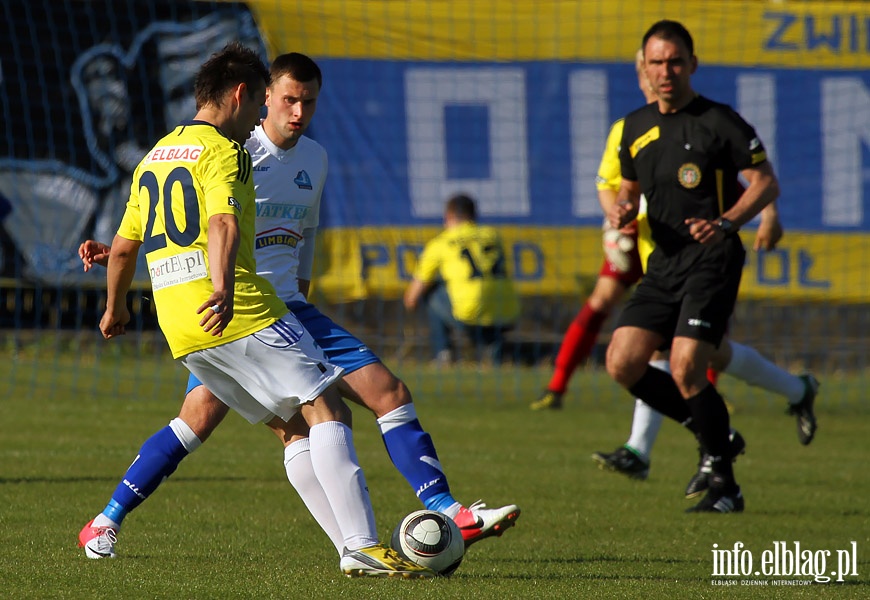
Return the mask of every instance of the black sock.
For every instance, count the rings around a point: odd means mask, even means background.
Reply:
[[[727,486],[734,483],[730,437],[730,418],[724,400],[713,385],[708,385],[699,393],[685,401],[692,415],[692,420],[697,428],[698,437],[705,452],[714,457],[713,472],[722,476]]]
[[[697,431],[694,422],[693,415],[670,374],[649,365],[642,377],[628,390],[633,394],[659,412],[685,426],[693,432]]]

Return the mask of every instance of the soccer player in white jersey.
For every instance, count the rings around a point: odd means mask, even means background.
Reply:
[[[99,327],[107,339],[124,334],[130,318],[126,300],[140,247],[145,251],[160,325],[173,354],[228,406],[253,423],[265,422],[289,447],[304,434],[308,451],[300,459],[311,474],[309,498],[317,496],[318,519],[341,551],[340,569],[349,576],[433,577],[436,573],[405,560],[379,540],[365,477],[357,461],[346,410],[335,386],[344,369],[328,362],[321,349],[277,295],[274,287],[254,270],[255,194],[251,156],[242,145],[258,122],[271,74],[253,51],[233,42],[205,62],[195,76],[196,116],[165,136],[146,154],[134,173],[130,196],[107,266],[107,307]],[[144,498],[150,491],[140,476],[167,475],[166,468],[202,442],[195,429],[181,416],[149,439],[118,486],[128,494]],[[89,558],[112,557],[125,507],[113,497],[107,508],[83,528],[78,538]]]
[[[467,545],[501,533],[516,522],[521,510],[514,504],[491,510],[479,502],[467,507],[454,500],[430,436],[423,430],[417,418],[409,389],[359,340],[307,303],[321,195],[327,172],[327,153],[318,143],[303,135],[315,112],[323,76],[315,62],[302,54],[290,53],[276,57],[271,66],[272,82],[267,91],[268,116],[245,143],[253,159],[257,208],[255,250],[258,272],[274,284],[280,297],[311,334],[332,363],[344,368],[344,376],[338,387],[343,396],[368,408],[375,416],[391,459],[427,508],[447,514],[459,525]],[[133,494],[126,486],[120,485],[104,511],[118,526],[125,515],[151,494],[163,480],[173,472],[183,458],[209,436],[229,410],[193,376],[178,419],[189,425],[199,443],[188,449],[165,434],[172,447],[154,453],[151,463],[158,467],[141,473],[133,464],[124,479],[135,482],[140,494]],[[316,482],[307,460],[310,449],[304,422],[297,431],[280,433],[286,445],[284,457],[287,476],[317,520],[329,534],[338,551],[342,551],[340,536],[318,496]],[[86,271],[94,262],[103,264],[110,247],[88,240],[79,249]],[[150,452],[148,440],[140,453]]]

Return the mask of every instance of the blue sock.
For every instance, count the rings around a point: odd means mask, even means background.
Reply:
[[[181,461],[189,453],[170,427],[167,426],[157,432],[144,443],[137,456],[118,485],[109,503],[102,513],[120,525],[126,515],[140,504],[168,477],[174,472]]]
[[[449,508],[458,503],[449,492],[446,493],[438,493],[426,498],[424,502],[425,507],[429,510],[436,511],[442,513],[446,513]]]
[[[447,479],[441,468],[431,437],[422,428],[418,419],[390,428],[382,437],[391,460],[415,491],[417,496],[429,510],[437,510],[451,506],[455,501],[451,494]]]

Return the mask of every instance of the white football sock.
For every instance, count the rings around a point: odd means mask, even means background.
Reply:
[[[409,423],[417,419],[415,407],[413,403],[408,403],[397,408],[384,415],[376,420],[381,434],[383,435],[390,431],[407,423]]]
[[[730,362],[725,368],[723,372],[741,380],[750,385],[774,392],[787,398],[790,403],[797,403],[802,399],[806,387],[803,380],[779,367],[764,357],[755,349],[729,340],[732,351],[732,357]]]
[[[455,519],[458,514],[464,508],[462,504],[457,501],[447,508],[442,511],[442,513],[452,519]]]
[[[663,415],[648,405],[640,399],[636,399],[635,407],[633,417],[631,433],[630,437],[626,445],[636,452],[645,460],[649,463],[651,451],[656,439],[663,421]]]
[[[630,437],[626,445],[639,454],[649,463],[651,451],[661,427],[664,418],[662,414],[655,410],[640,399],[636,399],[635,409],[634,410]],[[649,363],[654,368],[670,373],[669,360],[656,360]]]
[[[293,486],[316,521],[327,534],[340,556],[344,546],[344,539],[339,526],[333,513],[326,495],[315,474],[311,460],[309,439],[305,438],[292,443],[284,449],[284,464],[288,479]]]
[[[115,530],[116,532],[120,530],[120,525],[105,515],[101,513],[94,518],[92,526],[97,527],[109,527]]]
[[[364,474],[358,462],[350,428],[336,420],[315,425],[310,428],[310,456],[314,471],[329,501],[330,506],[342,533],[345,548],[354,550],[374,545],[379,542],[372,506]]]
[[[191,453],[201,446],[202,442],[186,422],[181,419],[176,417],[170,421],[169,426],[170,428],[188,453]]]

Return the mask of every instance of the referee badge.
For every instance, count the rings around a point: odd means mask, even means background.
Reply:
[[[678,178],[682,186],[688,189],[692,189],[698,186],[701,181],[701,170],[695,163],[685,163],[678,169]]]

